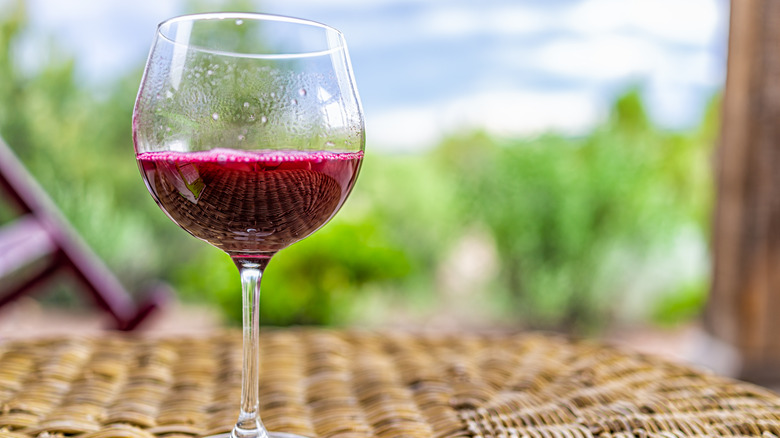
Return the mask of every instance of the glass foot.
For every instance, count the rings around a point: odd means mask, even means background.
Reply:
[[[295,434],[286,433],[280,432],[268,432],[268,438],[308,438],[303,436]],[[232,433],[226,433],[214,435],[211,435],[203,438],[230,438]]]

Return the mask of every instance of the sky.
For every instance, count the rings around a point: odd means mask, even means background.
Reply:
[[[483,128],[500,135],[535,135],[549,130],[574,135],[585,133],[605,118],[615,97],[633,86],[640,86],[652,118],[662,127],[681,130],[697,124],[708,101],[725,83],[728,18],[727,0],[268,0],[257,2],[257,11],[311,19],[339,28],[346,36],[365,112],[368,147],[397,152],[417,151],[432,146],[444,135],[466,129]],[[86,82],[100,85],[143,64],[158,22],[184,12],[183,1],[139,0],[116,2],[97,0],[27,0],[34,31],[28,38],[25,63],[35,65],[36,45],[52,38],[78,56],[78,70]]]

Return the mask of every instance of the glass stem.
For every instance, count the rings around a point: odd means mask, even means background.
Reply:
[[[268,438],[268,433],[260,420],[259,411],[259,307],[261,278],[265,268],[270,260],[270,254],[261,256],[231,256],[240,273],[243,299],[243,362],[241,406],[238,420],[231,434],[231,438]]]

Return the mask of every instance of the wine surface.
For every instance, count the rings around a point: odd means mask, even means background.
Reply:
[[[327,222],[339,209],[354,185],[363,156],[362,152],[347,153],[280,151],[253,151],[214,149],[200,152],[145,152],[137,155],[137,160],[147,187],[158,204],[174,222],[191,234],[233,255],[275,252],[309,235]]]

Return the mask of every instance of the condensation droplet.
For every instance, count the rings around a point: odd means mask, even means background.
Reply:
[[[241,25],[243,24],[243,20],[241,19],[237,19],[235,22],[236,25]]]
[[[217,113],[213,113],[212,116],[213,120],[218,120],[219,118],[219,114]]]
[[[245,102],[244,101],[243,106],[245,109],[249,108],[250,105],[249,102]]]
[[[261,120],[260,118],[261,123],[267,123],[268,120],[266,116],[261,116]]]
[[[302,88],[301,87],[298,92],[301,97],[306,96],[307,92],[306,89]]]

